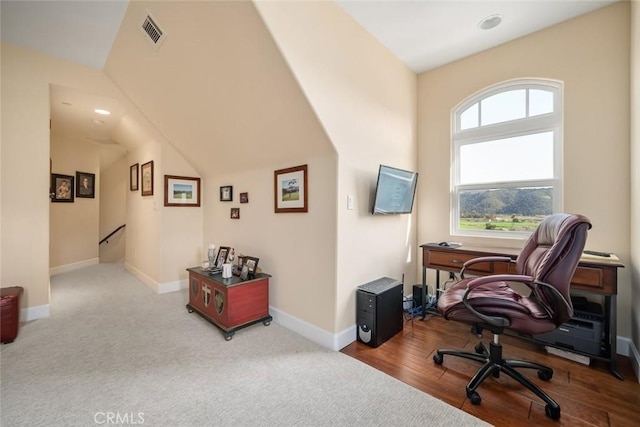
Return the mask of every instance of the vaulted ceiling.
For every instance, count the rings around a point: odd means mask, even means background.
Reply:
[[[543,1],[472,1],[336,0],[339,5],[382,44],[416,73],[420,73],[492,47],[610,4],[616,0],[586,1],[563,0]],[[130,1],[10,1],[2,0],[1,5],[1,37],[3,42],[8,42],[97,69],[104,67]],[[56,87],[51,94],[52,130],[66,134],[75,133],[78,138],[102,145],[113,145],[111,130],[123,112],[113,100],[100,99],[99,94],[80,93],[69,88]],[[109,104],[114,111],[112,117],[96,119],[92,108],[73,107]],[[499,14],[502,22],[490,31],[479,28],[482,19]],[[112,147],[107,147],[107,152],[114,152]]]

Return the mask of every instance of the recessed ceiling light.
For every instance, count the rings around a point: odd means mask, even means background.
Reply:
[[[93,119],[92,122],[97,125],[100,125],[104,123],[104,121],[102,120],[97,119]]]
[[[494,28],[499,25],[502,21],[503,17],[503,15],[499,14],[495,14],[487,17],[483,19],[478,23],[478,27],[484,30],[488,30]]]
[[[104,115],[110,115],[110,112],[106,110],[102,109],[95,109],[94,111],[99,114]]]

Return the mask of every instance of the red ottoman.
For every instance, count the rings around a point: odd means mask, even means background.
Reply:
[[[0,288],[0,343],[10,343],[14,341],[18,334],[20,319],[20,297],[23,292],[23,287],[14,287]]]

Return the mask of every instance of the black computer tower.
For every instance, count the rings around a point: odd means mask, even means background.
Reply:
[[[357,340],[373,347],[377,347],[403,329],[403,313],[402,309],[403,295],[403,287],[401,281],[384,277],[363,285],[358,286],[356,294],[357,308]]]

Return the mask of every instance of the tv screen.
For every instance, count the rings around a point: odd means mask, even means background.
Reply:
[[[372,210],[373,215],[404,214],[411,213],[415,195],[418,173],[404,170],[384,165],[380,165],[378,175],[376,188]]]

